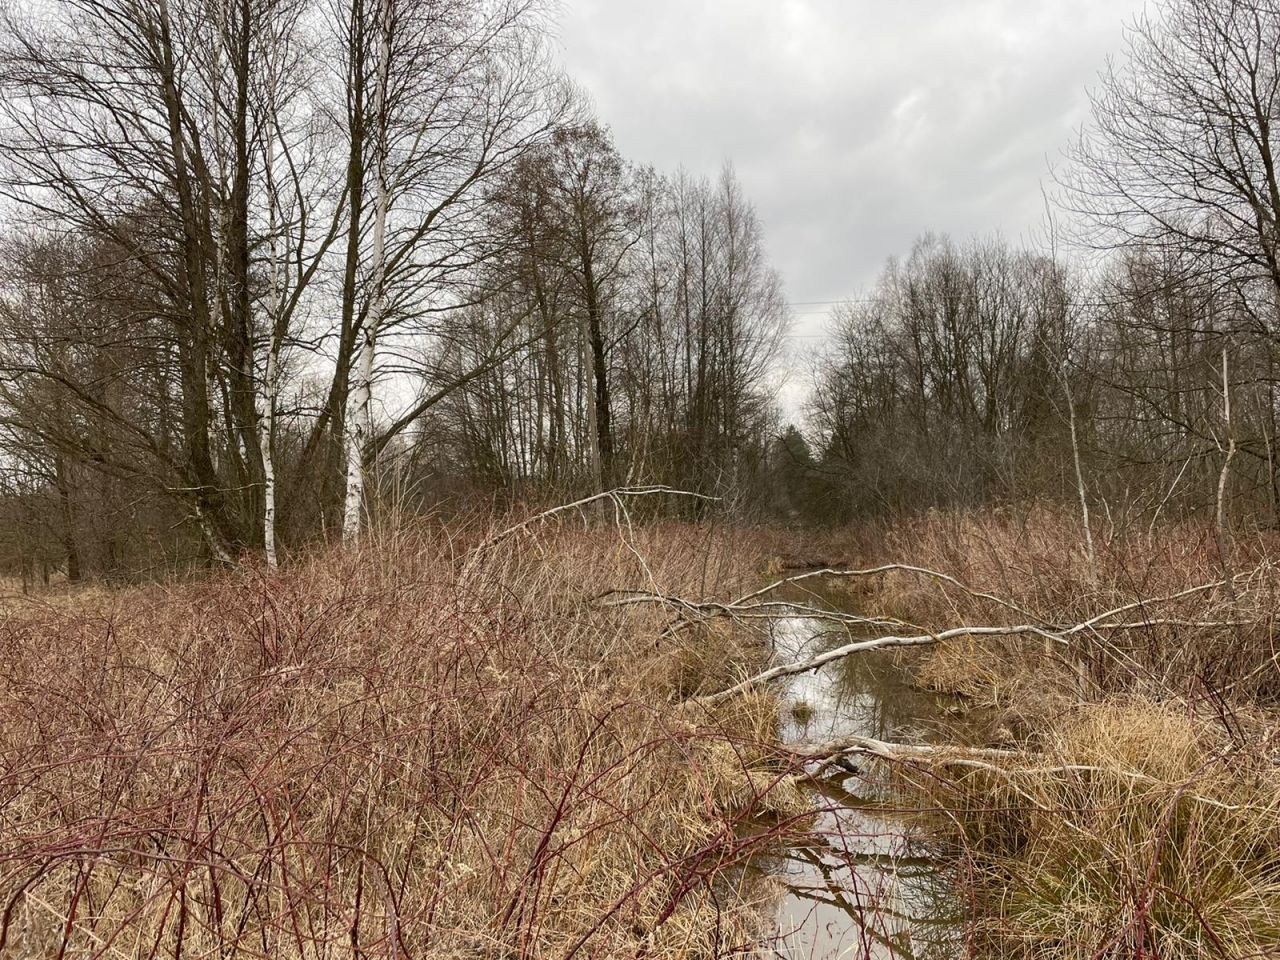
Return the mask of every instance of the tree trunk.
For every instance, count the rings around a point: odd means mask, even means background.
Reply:
[[[75,514],[70,482],[67,472],[65,459],[60,453],[55,456],[55,479],[59,496],[62,526],[62,537],[66,559],[66,575],[69,582],[79,582],[82,578],[81,560],[75,528]]]
[[[582,255],[588,326],[588,337],[594,383],[593,404],[595,437],[593,441],[597,457],[596,482],[600,493],[613,483],[614,450],[611,411],[611,398],[608,377],[608,366],[599,298],[591,256],[584,237]]]
[[[379,0],[379,50],[374,95],[375,140],[377,152],[375,171],[375,213],[372,254],[372,287],[370,304],[362,325],[355,377],[351,389],[345,434],[347,475],[343,529],[343,543],[354,544],[359,540],[366,480],[365,449],[371,439],[371,400],[376,341],[386,306],[386,228],[390,204],[388,165],[389,140],[386,105],[391,53],[391,0]]]

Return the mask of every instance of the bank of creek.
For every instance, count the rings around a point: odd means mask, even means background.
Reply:
[[[902,799],[888,786],[885,765],[871,758],[859,757],[827,765],[814,777],[817,814],[810,831],[784,849],[757,860],[754,868],[781,881],[785,892],[777,906],[774,948],[779,957],[854,960],[938,960],[963,954],[963,905],[956,899],[951,863],[911,827]],[[963,707],[957,700],[918,689],[899,653],[889,650],[857,654],[774,682],[782,704],[782,740],[787,743],[824,742],[855,734],[886,741],[927,743],[973,734],[980,718],[956,719]],[[767,633],[776,663],[801,661],[847,641],[848,634],[821,620],[787,615],[771,622]]]

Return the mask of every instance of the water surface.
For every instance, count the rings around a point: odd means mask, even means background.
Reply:
[[[783,882],[786,892],[778,907],[776,953],[784,958],[839,958],[843,960],[931,960],[962,955],[960,906],[955,900],[946,865],[896,812],[903,802],[889,789],[881,763],[856,757],[850,769],[832,767],[818,779],[820,812],[811,833],[765,865]],[[818,671],[787,678],[778,690],[784,702],[782,736],[786,742],[820,742],[851,734],[908,742],[930,740],[950,704],[947,700],[915,689],[891,652],[874,652],[845,658]],[[780,618],[770,628],[777,662],[802,659],[849,640],[846,633],[834,634],[828,624],[805,618]]]

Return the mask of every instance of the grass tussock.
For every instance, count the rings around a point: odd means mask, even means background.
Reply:
[[[973,883],[976,933],[984,955],[1069,960],[1080,958],[1270,957],[1280,939],[1280,778],[1273,763],[1261,752],[1242,750],[1220,740],[1219,730],[1171,704],[1124,700],[1082,707],[1045,738],[1049,761],[1042,768],[1001,773],[978,769],[924,788],[951,811],[945,831],[963,844]]]
[[[1278,538],[1272,531],[1236,536],[1225,565],[1211,526],[1187,522],[1095,531],[1098,555],[1091,564],[1083,545],[1078,517],[1066,509],[1032,508],[921,515],[873,537],[866,531],[831,535],[825,553],[856,555],[856,567],[893,560],[952,574],[971,589],[1007,600],[1020,611],[904,572],[856,582],[858,612],[893,616],[929,631],[969,625],[1035,622],[1070,627],[1106,611],[1175,594],[1220,580],[1233,580],[1168,602],[1138,604],[1118,619],[1126,628],[1080,630],[1064,645],[1034,637],[956,639],[913,661],[920,685],[969,698],[996,711],[999,725],[1026,753],[1026,759],[907,775],[924,808],[947,811],[929,822],[936,835],[962,853],[960,875],[970,904],[978,955],[1055,959],[1148,957],[1273,957],[1280,940],[1280,676],[1275,643]]]
[[[742,697],[717,712],[689,712],[677,704],[686,693],[736,678],[757,653],[754,642],[726,628],[664,641],[660,611],[602,609],[593,598],[611,587],[653,587],[687,596],[733,595],[755,580],[768,559],[753,543],[668,523],[621,538],[617,530],[559,530],[510,541],[464,566],[466,541],[437,532],[383,539],[359,551],[322,555],[283,572],[251,570],[199,583],[65,598],[52,605],[11,604],[0,623],[0,954],[9,957],[714,957],[746,949],[760,936],[758,916],[734,878],[751,849],[738,824],[765,811],[801,817],[808,802],[767,760],[778,723],[769,696]]]

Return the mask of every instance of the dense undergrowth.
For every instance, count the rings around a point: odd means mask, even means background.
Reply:
[[[777,705],[766,687],[712,706],[691,697],[724,689],[764,664],[756,630],[715,608],[673,633],[671,605],[609,605],[611,589],[693,600],[744,596],[786,568],[912,563],[957,577],[970,591],[906,572],[839,579],[823,587],[826,602],[927,630],[1034,621],[1064,629],[1124,606],[1124,615],[1058,643],[1037,636],[969,637],[906,658],[922,685],[958,694],[989,715],[1007,756],[976,763],[899,763],[893,773],[925,827],[954,855],[956,885],[969,914],[958,949],[973,957],[1096,958],[1268,957],[1280,940],[1280,676],[1274,639],[1276,537],[1238,537],[1226,566],[1210,529],[1187,523],[1101,537],[1091,564],[1070,513],[1042,509],[927,515],[893,525],[812,534],[668,523],[547,525],[474,552],[488,534],[481,524],[433,526],[298,561],[281,572],[250,568],[195,582],[7,602],[0,619],[0,955],[19,957],[731,957],[768,952],[770,887],[742,866],[808,820],[801,767],[779,761]]]
[[[279,572],[249,569],[190,584],[99,592],[8,605],[0,630],[0,955],[16,957],[175,957],[722,956],[748,950],[764,932],[738,867],[762,838],[740,838],[737,822],[781,801],[803,811],[794,789],[765,759],[777,725],[773,703],[762,693],[708,712],[679,706],[686,693],[722,683],[760,652],[731,629],[706,630],[695,643],[661,638],[662,611],[611,611],[591,602],[605,588],[650,583],[692,595],[731,593],[752,582],[767,560],[758,542],[667,523],[620,538],[616,529],[557,529],[505,542],[463,563],[476,532],[428,532],[383,538],[356,552],[328,552]]]
[[[929,826],[958,851],[957,876],[971,910],[966,950],[978,957],[1123,958],[1273,957],[1280,951],[1280,674],[1275,637],[1278,537],[1272,532],[1237,537],[1225,568],[1211,526],[1169,523],[1101,537],[1095,562],[1089,563],[1075,516],[1043,509],[923,516],[875,536],[867,530],[832,535],[815,548],[862,565],[889,558],[950,573],[972,589],[1005,599],[1023,612],[904,574],[850,584],[857,608],[938,630],[960,625],[1022,622],[1029,613],[1043,623],[1073,627],[1109,610],[1143,601],[1117,619],[1126,629],[1079,629],[1065,645],[1033,638],[968,638],[942,644],[916,666],[921,684],[968,697],[972,706],[996,714],[1003,745],[1031,758],[900,773],[930,813]]]

